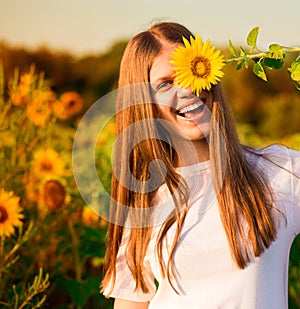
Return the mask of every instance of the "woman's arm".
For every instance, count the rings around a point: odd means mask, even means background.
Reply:
[[[114,309],[147,309],[149,304],[149,302],[138,302],[125,300],[119,299],[115,299],[114,304]]]

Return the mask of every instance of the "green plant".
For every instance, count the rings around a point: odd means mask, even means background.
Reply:
[[[230,39],[229,42],[229,49],[233,57],[225,60],[226,63],[230,63],[237,62],[236,70],[239,70],[243,67],[248,68],[252,61],[253,67],[253,73],[260,78],[265,81],[267,81],[266,69],[271,70],[275,69],[276,70],[283,68],[285,58],[287,53],[292,53],[299,54],[300,50],[300,47],[287,47],[277,44],[271,44],[268,51],[264,51],[260,50],[257,46],[257,39],[259,31],[259,27],[257,26],[252,29],[249,33],[246,40],[247,44],[251,47],[250,51],[246,51],[244,47],[240,46],[240,51],[236,50]],[[300,56],[297,56],[288,69],[289,74],[297,89],[300,90]]]

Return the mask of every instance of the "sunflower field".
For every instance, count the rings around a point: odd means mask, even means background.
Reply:
[[[76,59],[70,54],[55,54],[45,48],[34,52],[15,49],[0,44],[0,246],[0,307],[17,309],[28,308],[56,308],[61,309],[78,308],[112,308],[112,301],[103,297],[98,291],[101,280],[107,222],[94,213],[86,204],[79,193],[73,173],[72,160],[72,149],[77,127],[86,110],[99,98],[114,88],[117,80],[119,63],[125,44],[121,41],[104,54]],[[229,65],[225,71],[224,84],[237,119],[238,129],[243,143],[255,146],[263,146],[275,142],[283,143],[292,148],[300,150],[299,92],[291,84],[288,76],[278,72],[270,72],[270,83],[262,81],[242,70],[237,72]],[[107,124],[98,139],[95,151],[98,172],[105,188],[110,188],[111,168],[111,151],[114,140],[114,121]],[[292,247],[290,258],[289,285],[289,295],[290,309],[300,308],[300,238],[298,237]],[[83,149],[86,141],[81,140]]]
[[[65,123],[80,113],[83,107],[83,98],[75,91],[64,92],[59,97],[49,87],[42,74],[37,74],[32,65],[29,72],[19,75],[17,70],[12,79],[5,86],[3,68],[1,68],[0,91],[0,154],[1,158],[0,171],[1,178],[0,201],[0,306],[11,308],[36,308],[44,306],[52,308],[81,308],[85,306],[91,308],[109,308],[110,302],[99,295],[99,287],[104,247],[106,221],[100,219],[81,199],[76,186],[72,172],[71,152],[75,128]],[[113,140],[113,127],[108,132],[101,135],[101,142],[108,143]],[[106,173],[110,174],[110,169],[106,168]]]

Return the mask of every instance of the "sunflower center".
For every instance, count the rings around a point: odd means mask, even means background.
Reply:
[[[4,223],[8,218],[8,213],[5,207],[1,205],[0,206],[0,223]]]
[[[54,168],[53,167],[52,163],[48,161],[45,161],[41,163],[41,170],[46,171],[50,171]]]
[[[211,70],[211,65],[210,61],[206,57],[200,56],[198,56],[193,59],[191,63],[191,71],[194,76],[198,78],[205,78],[210,74]]]
[[[66,193],[64,188],[61,183],[55,180],[48,180],[44,186],[44,201],[47,206],[52,210],[58,210],[63,204],[65,200]]]
[[[74,104],[76,103],[75,100],[70,100],[67,105],[68,105],[69,108],[71,108],[76,105]]]

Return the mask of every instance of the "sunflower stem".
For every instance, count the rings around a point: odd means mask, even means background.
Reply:
[[[18,241],[17,242],[4,258],[4,262],[8,261],[19,248],[26,242],[27,242],[30,236],[30,234],[33,228],[33,223],[34,222],[30,221],[29,226],[23,236],[22,233],[22,229],[19,235]]]
[[[1,269],[2,269],[4,265],[3,264],[5,263],[2,263],[3,259],[4,251],[4,245],[5,237],[6,236],[2,235],[0,237],[0,263],[1,261],[0,268],[0,281],[3,281],[1,280],[2,278],[2,274]],[[1,293],[0,295],[1,297]]]
[[[258,52],[260,53],[252,54],[247,54],[243,56],[235,57],[227,59],[223,59],[224,63],[228,63],[237,62],[246,59],[246,58],[249,59],[259,58],[270,57],[270,52]],[[287,48],[289,47],[283,47],[286,54],[287,53],[295,53],[300,52],[300,47],[293,47]]]
[[[68,225],[71,237],[72,242],[72,246],[75,262],[75,269],[76,279],[77,281],[81,281],[82,277],[82,273],[80,260],[79,245],[79,240],[77,236],[77,234],[74,227],[72,219],[68,220]]]

